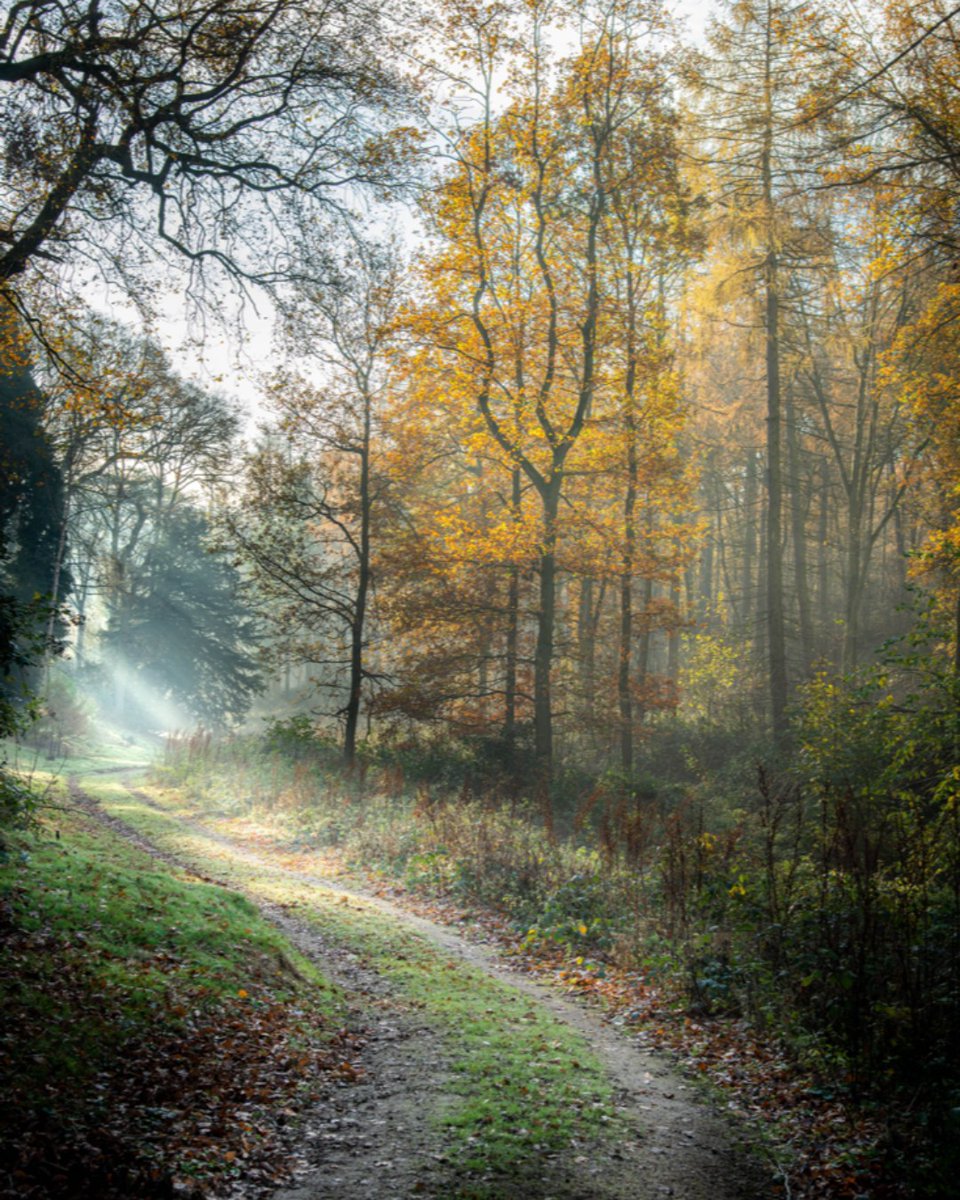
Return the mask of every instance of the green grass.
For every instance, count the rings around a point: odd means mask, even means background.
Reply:
[[[140,766],[150,761],[156,753],[156,747],[146,742],[117,738],[88,739],[80,738],[73,741],[71,754],[51,755],[43,749],[9,739],[0,739],[0,761],[6,761],[11,768],[44,784],[53,784],[58,779],[73,775],[112,768],[121,769]]]
[[[250,901],[237,893],[195,879],[154,862],[117,838],[85,826],[70,814],[63,814],[58,824],[63,833],[57,841],[35,845],[28,869],[21,873],[31,882],[26,895],[21,897],[19,926],[28,933],[44,929],[61,939],[83,945],[99,963],[104,981],[123,983],[127,1003],[136,1005],[142,997],[185,980],[213,1000],[223,1000],[251,983],[251,972],[258,973],[264,983],[280,984],[279,998],[287,998],[298,979],[282,964],[295,957],[301,978],[320,982],[314,966],[298,956],[272,926],[265,924]],[[275,971],[264,970],[262,964],[273,960],[282,965]]]
[[[50,1144],[64,1152],[56,1171],[86,1171],[85,1147],[105,1120],[118,1117],[108,1101],[118,1087],[136,1086],[124,1064],[142,1062],[144,1088],[163,1091],[166,1056],[182,1052],[182,1082],[170,1103],[182,1102],[175,1161],[164,1159],[165,1124],[149,1106],[140,1111],[136,1096],[125,1098],[132,1156],[149,1151],[140,1181],[152,1172],[235,1173],[225,1160],[191,1147],[189,1125],[213,1074],[226,1062],[219,1039],[233,1037],[238,1079],[249,1066],[251,1081],[271,1068],[258,1056],[265,1041],[296,1058],[302,1052],[317,1061],[343,1018],[344,996],[267,921],[246,897],[158,861],[54,794],[35,830],[6,834],[6,854],[0,866],[0,1049],[5,1086],[0,1102],[0,1158],[12,1162],[17,1149],[37,1143],[24,1169],[39,1172],[40,1187],[67,1186],[44,1177]],[[312,1069],[292,1082],[283,1104],[314,1086]]]
[[[17,838],[7,864],[0,868],[0,901],[7,906],[12,923],[29,938],[39,936],[69,956],[73,953],[102,1012],[111,1014],[106,1025],[93,1013],[90,1021],[72,1019],[66,1028],[57,1023],[43,1032],[44,1046],[32,1048],[33,1057],[44,1056],[49,1076],[60,1079],[78,1065],[102,1059],[105,1042],[118,1043],[158,1016],[159,1006],[174,997],[211,1004],[236,1001],[240,992],[269,994],[279,1002],[309,999],[311,1006],[333,1017],[335,992],[319,973],[242,895],[175,871],[69,809],[48,816],[39,836]],[[18,988],[19,1003],[48,1010],[56,1004],[54,984],[60,965],[57,955],[38,956]]]
[[[462,1164],[469,1170],[507,1173],[539,1151],[566,1148],[572,1137],[598,1134],[609,1115],[610,1092],[599,1064],[580,1037],[541,1006],[481,971],[453,958],[421,936],[403,929],[360,901],[317,900],[303,898],[301,912],[339,942],[360,950],[369,964],[394,984],[399,995],[442,1030],[453,1076],[452,1091],[457,1100],[444,1117],[463,1153]],[[285,880],[261,878],[260,886],[272,899],[291,901],[299,891]]]
[[[460,1167],[471,1172],[518,1178],[528,1169],[537,1170],[543,1154],[567,1149],[573,1137],[590,1138],[614,1127],[609,1090],[602,1068],[581,1037],[542,1007],[479,969],[452,959],[444,950],[365,901],[319,887],[264,862],[254,863],[196,828],[185,828],[172,813],[144,804],[115,781],[89,782],[108,811],[155,842],[210,874],[263,899],[296,907],[298,915],[316,924],[327,938],[359,952],[368,965],[391,982],[398,1001],[418,1011],[438,1031],[450,1076],[450,1102],[438,1116]],[[168,805],[177,801],[168,794],[153,793]],[[472,1197],[486,1194],[482,1185],[469,1191]]]

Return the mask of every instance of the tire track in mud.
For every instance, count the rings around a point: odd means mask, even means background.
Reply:
[[[573,1147],[567,1155],[545,1157],[514,1191],[510,1181],[486,1181],[484,1195],[508,1200],[652,1200],[756,1200],[781,1194],[770,1173],[747,1148],[744,1126],[706,1103],[664,1056],[642,1048],[592,1010],[509,968],[493,950],[355,885],[286,867],[192,819],[174,813],[123,781],[132,798],[248,864],[322,892],[328,901],[355,902],[417,933],[451,957],[480,970],[536,1002],[584,1037],[614,1084],[616,1106],[625,1121],[627,1136]],[[447,1200],[472,1196],[470,1180],[452,1173],[431,1117],[443,1107],[448,1073],[439,1051],[441,1036],[396,1001],[389,984],[349,951],[327,942],[315,926],[294,917],[289,909],[246,893],[301,951],[350,994],[357,1006],[352,1017],[369,1041],[362,1060],[366,1075],[359,1083],[337,1091],[308,1118],[299,1151],[300,1182],[275,1194],[274,1200],[409,1200],[419,1197]],[[120,819],[109,814],[71,780],[71,794],[82,807],[158,859],[210,881],[219,883],[180,857],[152,843]]]

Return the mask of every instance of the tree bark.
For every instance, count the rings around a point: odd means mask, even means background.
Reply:
[[[351,630],[349,697],[344,711],[345,719],[343,749],[343,760],[346,768],[352,770],[356,762],[356,741],[362,697],[362,688],[364,677],[364,644],[367,601],[371,575],[371,516],[372,502],[370,481],[371,407],[371,397],[364,393],[363,431],[360,452],[360,479],[359,484],[361,524],[358,545],[358,573]]]
[[[804,670],[808,670],[813,661],[815,653],[807,565],[805,520],[801,502],[799,441],[797,435],[795,406],[792,389],[788,387],[786,394],[787,447],[790,478],[790,510],[795,572],[795,582]]]
[[[654,580],[648,577],[643,580],[643,609],[640,617],[642,628],[639,640],[636,669],[636,683],[641,689],[645,686],[650,669],[652,637],[650,611],[654,593]],[[638,728],[644,721],[646,710],[644,703],[640,702],[636,707],[635,724]]]
[[[756,451],[752,446],[747,453],[744,488],[743,540],[744,544],[742,568],[741,600],[742,624],[744,637],[753,640],[755,629],[755,563],[757,490]]]
[[[594,700],[596,674],[596,646],[594,612],[594,580],[588,576],[581,579],[578,609],[578,630],[577,634],[580,689],[581,694],[580,705],[586,715]]]
[[[631,688],[631,652],[633,629],[632,571],[623,571],[620,588],[620,620],[618,666],[618,694],[620,725],[620,748],[621,766],[628,776],[632,773],[634,756],[633,703]]]
[[[782,526],[783,489],[781,443],[780,312],[780,270],[776,236],[772,170],[773,128],[771,59],[774,31],[769,20],[766,29],[767,44],[764,141],[761,162],[761,178],[766,222],[767,251],[763,271],[765,300],[767,432],[767,508],[766,561],[767,641],[772,728],[775,740],[782,741],[787,731],[786,709],[788,689],[783,584]]]
[[[557,519],[560,495],[559,476],[555,476],[543,495],[544,524],[542,549],[539,566],[540,583],[537,636],[534,661],[534,746],[537,771],[541,786],[549,793],[553,767],[553,735],[551,675],[556,617],[556,559]]]
[[[680,638],[679,627],[675,625],[669,632],[667,654],[667,673],[670,680],[676,683],[679,677],[680,653]],[[671,583],[670,597],[672,604],[679,618],[681,603],[681,591],[678,579],[674,579]]]
[[[828,638],[830,611],[830,587],[827,543],[829,528],[830,467],[825,458],[821,463],[821,481],[819,501],[818,542],[818,605],[821,643],[828,646],[832,639]]]

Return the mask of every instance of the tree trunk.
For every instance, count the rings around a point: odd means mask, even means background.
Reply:
[[[627,485],[624,500],[624,542],[620,589],[620,623],[618,665],[618,701],[619,705],[621,765],[628,777],[632,774],[634,757],[633,702],[631,687],[631,665],[633,630],[633,576],[635,567],[637,534],[635,514],[638,478],[637,432],[633,406],[633,394],[635,375],[631,337],[631,351],[626,380],[625,432],[627,437]]]
[[[76,670],[80,670],[83,665],[86,646],[86,608],[89,595],[92,571],[92,566],[88,561],[84,566],[83,572],[78,586],[74,591],[74,599],[77,615],[77,633],[74,648],[74,665]]]
[[[365,395],[363,433],[360,456],[360,506],[361,524],[358,547],[358,574],[351,629],[349,697],[344,711],[345,719],[343,750],[343,761],[346,768],[352,771],[356,762],[356,742],[362,695],[362,686],[364,678],[364,643],[367,600],[371,574],[370,563],[371,532],[370,528],[372,503],[370,480],[371,398]]]
[[[757,579],[755,591],[756,607],[756,643],[759,660],[768,661],[769,625],[767,614],[768,596],[767,578],[768,558],[766,551],[767,541],[768,515],[766,505],[762,505],[759,514],[759,543],[761,550],[757,559]]]
[[[594,613],[594,579],[585,576],[581,580],[578,611],[578,628],[577,635],[581,706],[584,712],[588,713],[594,701],[596,668],[596,647]]]
[[[859,659],[860,630],[865,569],[862,541],[862,519],[858,504],[852,499],[848,511],[845,563],[844,630],[841,661],[843,672],[853,671],[857,666]]]
[[[756,606],[755,601],[755,564],[757,489],[756,452],[752,446],[747,453],[744,487],[743,544],[742,580],[741,587],[742,596],[741,603],[742,625],[745,638],[753,639],[755,626],[754,622]]]
[[[540,584],[537,636],[534,661],[534,737],[536,766],[541,785],[549,795],[553,766],[553,744],[551,674],[556,616],[556,556],[557,520],[560,492],[558,475],[543,494],[544,521],[542,551],[539,564]]]
[[[669,632],[667,654],[667,673],[670,680],[676,683],[679,677],[680,643],[679,625],[675,625]],[[674,579],[671,583],[670,599],[676,613],[679,618],[681,603],[681,593],[678,579]]]
[[[621,766],[628,776],[632,773],[634,749],[633,740],[633,703],[630,682],[630,665],[633,630],[632,573],[624,570],[620,586],[620,620],[618,666],[618,697],[619,705]]]
[[[513,566],[510,570],[507,601],[507,618],[506,629],[503,739],[511,753],[516,739],[517,679],[518,653],[520,576],[519,567]]]
[[[639,640],[636,670],[636,685],[641,688],[645,686],[650,669],[652,634],[650,620],[650,613],[654,592],[654,580],[648,576],[643,582],[643,610],[640,617],[642,630]],[[637,707],[634,724],[639,727],[645,719],[646,706],[641,702]]]
[[[955,606],[954,621],[954,636],[955,640],[953,669],[955,677],[960,677],[960,590],[958,590]]]
[[[698,589],[697,614],[701,622],[709,623],[713,590],[714,544],[714,531],[712,526],[707,532],[700,561]]]
[[[821,644],[826,648],[833,639],[828,637],[830,617],[830,601],[829,568],[827,549],[827,543],[829,528],[829,511],[830,471],[828,462],[824,459],[821,464],[820,507],[818,529],[818,602]]]
[[[791,527],[794,554],[795,580],[804,671],[809,670],[815,656],[806,552],[806,530],[803,509],[801,505],[800,472],[800,456],[796,425],[796,416],[792,390],[788,386],[786,399],[787,442],[791,497],[790,503]]]
[[[768,219],[768,248],[764,269],[765,303],[767,423],[767,507],[766,562],[767,640],[772,727],[775,740],[782,740],[787,730],[786,708],[788,691],[783,584],[782,528],[783,489],[781,449],[780,312],[779,256],[777,252],[773,219],[772,150],[772,114],[768,112],[765,144],[762,159],[762,183]]]
[[[508,589],[505,658],[505,691],[503,737],[511,767],[513,758],[516,736],[516,722],[519,630],[520,568],[515,565],[510,568]],[[521,514],[521,471],[515,466],[512,471],[511,494],[511,507],[514,520],[519,522]]]

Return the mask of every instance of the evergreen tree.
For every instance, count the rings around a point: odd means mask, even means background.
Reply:
[[[239,573],[225,556],[206,549],[207,523],[203,515],[191,506],[181,505],[157,528],[142,557],[127,572],[104,639],[125,672],[159,698],[173,702],[208,725],[222,725],[243,716],[262,683],[255,655],[258,627],[245,606]],[[151,716],[142,701],[142,686],[124,695],[125,717],[133,712],[142,723]]]
[[[12,733],[17,723],[17,714],[29,694],[29,668],[35,664],[58,632],[49,607],[56,602],[53,582],[62,553],[62,479],[52,448],[42,428],[43,398],[16,337],[7,336],[0,372],[0,735]],[[60,571],[58,596],[69,590],[69,579]]]

